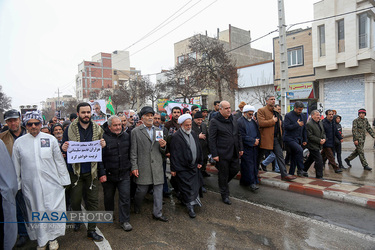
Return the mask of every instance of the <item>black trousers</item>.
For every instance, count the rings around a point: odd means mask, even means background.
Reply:
[[[116,189],[118,190],[119,198],[119,219],[120,223],[129,222],[130,220],[130,177],[129,172],[127,172],[124,179],[119,181],[107,181],[102,183],[104,194],[104,205],[106,211],[114,211],[114,200]]]
[[[323,159],[321,154],[319,150],[313,150],[309,149],[309,156],[305,162],[304,165],[304,170],[306,173],[309,169],[312,163],[315,162],[314,167],[316,171],[316,178],[322,178],[323,176]]]
[[[220,191],[222,198],[226,198],[229,197],[230,192],[229,191],[229,187],[228,183],[236,176],[239,171],[239,159],[236,157],[232,157],[232,159],[228,160],[220,159],[220,157],[219,156],[219,160],[215,165],[218,170],[218,182]]]
[[[278,139],[279,138],[274,138],[274,144],[273,151],[276,156],[276,158],[278,165],[280,169],[281,176],[284,177],[288,175],[288,174],[286,170],[285,164],[282,147]]]
[[[335,151],[334,153],[338,155],[336,157],[338,162],[339,167],[342,167],[343,166],[342,159],[342,155],[341,157],[342,151],[342,145],[340,142],[339,144],[335,144],[335,148],[334,146]]]

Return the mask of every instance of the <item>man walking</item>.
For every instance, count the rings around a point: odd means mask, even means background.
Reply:
[[[99,180],[102,184],[104,193],[104,203],[106,211],[114,211],[114,198],[116,190],[118,190],[119,200],[119,220],[122,228],[126,231],[131,231],[132,227],[130,223],[130,172],[131,168],[129,151],[130,153],[130,135],[124,131],[120,118],[114,115],[109,117],[107,122],[103,124],[104,133],[103,138],[106,142],[106,147],[103,148],[102,155],[102,163],[99,163],[99,167],[98,172]]]
[[[356,118],[353,122],[352,131],[353,137],[353,141],[355,145],[356,148],[349,157],[346,158],[345,161],[349,167],[353,166],[349,163],[358,156],[359,156],[362,165],[365,171],[366,170],[371,170],[373,169],[368,166],[368,164],[364,155],[364,151],[363,151],[366,135],[366,131],[374,138],[375,138],[375,134],[370,125],[367,118],[365,118],[366,114],[366,110],[364,109],[359,109],[358,112],[358,118]]]
[[[169,220],[164,216],[162,215],[163,185],[164,181],[163,170],[163,159],[162,155],[165,154],[167,142],[163,139],[156,140],[156,133],[161,130],[155,127],[153,124],[154,111],[152,107],[146,106],[141,109],[140,115],[143,125],[137,127],[132,130],[131,137],[131,151],[130,156],[133,174],[136,178],[137,187],[134,199],[135,203],[134,205],[135,213],[140,213],[141,205],[144,198],[148,191],[150,185],[153,185],[153,195],[154,199],[153,212],[153,219],[165,222]]]
[[[327,117],[323,119],[323,123],[324,129],[326,136],[326,141],[323,145],[323,149],[321,153],[323,160],[323,164],[328,159],[329,163],[333,168],[336,174],[337,173],[341,173],[342,171],[338,166],[336,162],[335,163],[335,158],[333,152],[335,140],[335,136],[336,137],[342,142],[343,141],[341,136],[336,127],[336,123],[333,119],[333,111],[328,109],[325,113]]]
[[[4,115],[4,119],[8,127],[8,130],[0,134],[0,138],[4,143],[9,153],[10,157],[12,157],[13,147],[15,140],[16,140],[27,133],[26,129],[21,124],[21,113],[13,109],[8,111]],[[25,223],[25,218],[27,213],[25,203],[23,197],[22,190],[18,190],[16,198],[17,218],[18,235],[19,235],[18,239],[16,243],[16,247],[21,247],[25,245],[29,239]]]
[[[203,184],[203,179],[199,169],[202,167],[202,153],[197,134],[192,129],[192,118],[190,114],[185,114],[179,117],[178,121],[181,126],[180,128],[172,137],[170,149],[171,153],[171,173],[174,177],[178,188],[179,198],[188,209],[188,213],[191,218],[195,218],[196,214],[193,207],[196,205],[202,206],[201,202],[199,198],[199,191]]]
[[[310,153],[308,158],[304,164],[304,171],[307,173],[312,163],[315,162],[314,166],[316,173],[316,179],[323,179],[323,160],[320,152],[323,146],[326,141],[326,137],[322,121],[320,121],[320,114],[318,110],[313,110],[311,113],[311,119],[307,122],[306,126],[307,136],[307,147]],[[305,175],[306,177],[309,175]]]
[[[240,133],[239,134],[236,118],[235,120],[231,114],[231,110],[230,103],[226,101],[222,101],[219,105],[219,113],[210,121],[209,130],[209,145],[213,160],[217,161],[215,167],[218,169],[218,180],[222,201],[226,204],[231,205],[231,202],[229,198],[229,187],[228,183],[236,176],[239,170],[239,159],[243,153],[243,146]]]
[[[267,96],[266,101],[267,105],[264,107],[259,109],[257,113],[257,117],[260,130],[261,138],[260,144],[261,152],[260,154],[263,155],[265,150],[272,150],[275,154],[278,165],[280,169],[281,177],[283,180],[290,181],[296,178],[295,176],[289,175],[286,170],[284,158],[282,150],[282,129],[281,118],[278,112],[274,111],[275,101],[275,96]]]
[[[198,136],[200,145],[201,145],[203,161],[202,166],[200,169],[203,177],[208,177],[211,175],[206,172],[207,161],[208,159],[209,146],[208,148],[208,130],[207,126],[203,121],[203,117],[202,112],[198,111],[193,118],[192,129]]]
[[[241,134],[243,146],[244,146],[244,153],[241,159],[241,175],[240,184],[246,186],[250,186],[251,190],[254,191],[260,188],[255,184],[259,184],[258,175],[258,167],[257,163],[258,147],[260,140],[260,135],[257,123],[252,119],[253,115],[255,111],[255,107],[246,104],[243,108],[243,116],[237,120],[240,134]]]
[[[82,196],[85,192],[86,198],[85,202],[87,211],[96,211],[98,208],[98,185],[97,170],[98,162],[85,162],[81,163],[68,164],[68,168],[72,185],[70,194],[71,200],[71,206],[74,211],[81,211]],[[103,130],[99,125],[91,120],[91,106],[87,103],[81,103],[77,105],[77,111],[78,119],[74,120],[68,128],[68,129],[64,131],[62,150],[66,153],[68,149],[69,143],[68,141],[85,142],[100,140],[102,148],[105,146],[105,142],[103,138]],[[95,232],[96,224],[94,223],[88,223],[87,237],[95,241],[102,241],[103,237],[99,235]],[[81,223],[76,223],[74,229],[76,232],[80,230]]]
[[[305,146],[307,143],[306,132],[305,128],[306,120],[306,116],[302,112],[305,105],[300,101],[296,101],[294,105],[294,109],[285,115],[284,124],[283,123],[284,133],[283,140],[285,144],[289,149],[291,153],[291,163],[289,171],[289,175],[294,175],[296,166],[297,166],[297,175],[301,177],[302,176],[307,176],[307,172],[304,172],[303,155],[303,150],[302,146]]]
[[[70,185],[70,180],[66,165],[56,139],[51,135],[40,132],[43,120],[41,113],[37,111],[25,113],[25,122],[29,133],[16,140],[14,144],[12,157],[17,176],[18,184],[18,189],[22,189],[30,222],[32,212],[39,211],[51,212],[56,211],[65,211],[65,191],[64,186]],[[33,240],[37,240],[39,249],[46,249],[49,242],[49,249],[58,249],[58,243],[56,238],[65,234],[65,223],[47,223],[42,226],[35,225],[28,228],[29,237]]]

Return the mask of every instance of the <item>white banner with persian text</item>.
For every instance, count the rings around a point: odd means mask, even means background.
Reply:
[[[95,162],[101,162],[102,160],[102,148],[100,144],[100,140],[96,140],[98,141],[83,142],[69,141],[69,146],[67,152],[67,162],[70,164],[76,163]]]

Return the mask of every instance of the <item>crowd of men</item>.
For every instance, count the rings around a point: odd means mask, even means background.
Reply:
[[[57,238],[65,234],[65,223],[50,223],[44,227],[30,227],[30,214],[34,211],[81,211],[82,200],[87,211],[97,211],[99,204],[99,183],[103,186],[105,211],[114,211],[116,189],[119,195],[119,225],[126,231],[131,231],[130,216],[132,204],[136,215],[142,213],[142,203],[147,193],[153,194],[153,207],[152,218],[162,222],[169,222],[163,211],[163,198],[171,195],[171,187],[179,201],[186,206],[189,217],[196,218],[195,206],[202,206],[201,198],[206,191],[204,187],[204,177],[209,177],[206,168],[209,158],[218,170],[218,183],[223,203],[231,205],[229,183],[241,170],[240,184],[254,191],[258,189],[258,170],[266,171],[271,163],[273,171],[280,173],[282,180],[291,181],[297,176],[307,177],[310,166],[314,163],[316,178],[322,179],[325,160],[339,175],[344,169],[341,158],[341,144],[343,139],[340,115],[334,115],[334,110],[327,110],[324,120],[316,109],[311,111],[309,117],[303,113],[304,104],[298,101],[294,103],[294,108],[283,118],[280,113],[280,106],[275,104],[275,96],[268,96],[264,107],[257,110],[242,101],[234,114],[228,101],[218,101],[214,103],[214,110],[209,114],[207,107],[193,106],[187,110],[174,107],[169,120],[149,106],[143,107],[137,115],[134,111],[110,116],[102,126],[92,121],[92,109],[89,103],[80,103],[77,107],[77,114],[72,114],[69,120],[59,122],[55,116],[48,126],[43,126],[43,117],[39,111],[26,112],[22,122],[20,113],[15,110],[6,111],[4,117],[8,129],[0,134],[1,174],[0,182],[2,217],[5,222],[19,222],[0,224],[0,240],[4,249],[12,249],[15,243],[17,247],[23,246],[29,239],[38,241],[38,249],[59,249]],[[356,149],[345,161],[350,168],[350,161],[359,156],[364,170],[371,170],[366,161],[363,151],[366,130],[374,138],[374,133],[365,116],[367,110],[359,109],[358,118],[353,121],[353,139]],[[69,142],[88,142],[99,141],[102,148],[102,162],[67,163]],[[88,223],[87,237],[95,241],[102,241],[103,237],[97,233],[95,223]],[[168,160],[170,164],[170,186],[166,173]],[[74,231],[80,231],[81,223],[74,223]],[[307,148],[309,152],[308,157],[303,156]],[[284,150],[288,153],[284,159]]]

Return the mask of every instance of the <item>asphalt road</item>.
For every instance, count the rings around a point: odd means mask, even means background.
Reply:
[[[375,211],[364,208],[302,195],[262,186],[256,193],[250,191],[238,185],[238,180],[233,180],[230,184],[233,204],[229,206],[221,202],[220,196],[217,192],[217,177],[213,176],[205,179],[209,192],[202,197],[203,207],[196,209],[197,215],[196,219],[190,219],[187,214],[186,209],[173,198],[165,198],[164,215],[169,218],[169,222],[165,223],[153,220],[151,216],[152,206],[152,196],[147,196],[140,214],[131,213],[131,223],[134,229],[130,232],[123,231],[118,222],[111,224],[103,224],[97,225],[109,243],[106,245],[102,243],[100,249],[221,249],[225,248],[236,249],[375,249]],[[87,238],[83,227],[78,233],[69,228],[65,236],[59,238],[61,249],[98,249],[97,245]],[[26,249],[35,248],[36,242],[31,242]],[[101,192],[100,203],[100,209],[103,209],[102,194]]]

